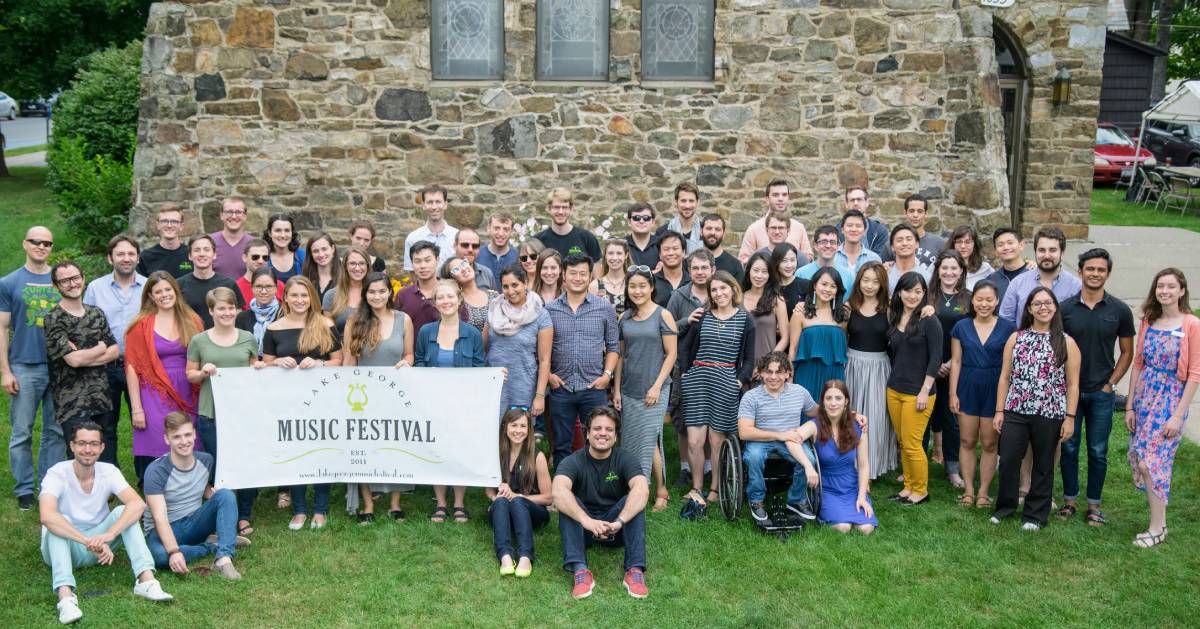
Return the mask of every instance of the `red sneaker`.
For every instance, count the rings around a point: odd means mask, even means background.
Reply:
[[[632,568],[626,572],[623,582],[630,596],[637,598],[644,598],[648,596],[648,589],[646,585],[643,571],[638,568]]]
[[[574,572],[574,586],[572,592],[573,598],[578,599],[586,598],[592,594],[595,585],[593,576],[590,570],[586,569],[582,569]]]

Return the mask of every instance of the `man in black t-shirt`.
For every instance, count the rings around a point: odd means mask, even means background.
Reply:
[[[570,190],[560,187],[551,191],[548,200],[548,210],[552,221],[552,225],[535,236],[546,248],[558,251],[564,258],[574,253],[582,253],[587,255],[594,261],[600,260],[602,254],[597,238],[593,233],[572,224],[571,217],[573,210],[573,196]]]
[[[615,446],[620,427],[619,413],[611,407],[599,407],[588,414],[586,425],[588,446],[568,456],[558,465],[553,482],[553,500],[559,514],[559,528],[562,540],[564,569],[574,575],[572,596],[577,599],[590,596],[594,587],[593,576],[586,563],[586,548],[593,543],[614,547],[624,546],[625,587],[631,596],[641,599],[648,595],[643,572],[645,567],[645,527],[644,510],[649,496],[648,481],[635,457],[627,456]]]
[[[175,206],[165,206],[157,212],[157,227],[159,235],[158,243],[140,252],[139,261],[135,271],[143,276],[148,276],[155,271],[161,270],[170,273],[176,280],[192,271],[192,265],[189,259],[188,249],[179,237],[182,226],[182,211]]]
[[[234,292],[239,310],[245,307],[244,300],[235,280],[223,275],[217,274],[213,268],[213,262],[215,258],[215,243],[212,237],[204,233],[192,238],[188,244],[189,258],[194,268],[192,272],[177,279],[184,299],[202,320],[206,330],[215,325],[207,305],[207,293],[216,287],[226,287]]]

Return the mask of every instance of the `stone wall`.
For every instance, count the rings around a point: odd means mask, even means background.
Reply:
[[[254,228],[271,212],[292,212],[304,230],[327,229],[341,239],[350,220],[367,216],[383,227],[379,241],[384,252],[402,244],[404,234],[422,221],[415,199],[417,188],[434,181],[451,187],[451,223],[476,224],[495,207],[541,219],[546,190],[561,185],[573,188],[586,225],[634,200],[647,201],[668,212],[672,186],[687,179],[701,185],[703,207],[723,212],[738,233],[762,212],[763,185],[775,176],[792,180],[796,214],[810,226],[840,213],[840,190],[852,183],[867,184],[887,223],[899,215],[901,197],[917,191],[933,198],[934,217],[949,225],[970,222],[985,230],[1010,221],[992,36],[993,16],[1008,21],[1029,50],[1033,87],[1024,214],[1027,228],[1040,223],[1061,223],[1073,237],[1086,235],[1094,119],[1098,110],[1104,9],[1102,0],[1027,2],[996,12],[970,0],[716,0],[716,76],[711,83],[642,83],[640,76],[640,0],[612,0],[609,83],[546,83],[534,80],[535,0],[505,2],[506,68],[503,82],[443,82],[430,79],[430,0],[187,0],[153,5],[146,35],[132,228],[150,234],[150,215],[164,203],[184,208],[188,230],[217,230],[220,197],[234,193],[248,198]],[[1051,110],[1050,79],[1060,63],[1075,73],[1073,104]]]

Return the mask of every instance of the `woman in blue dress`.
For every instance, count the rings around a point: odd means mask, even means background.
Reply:
[[[847,357],[847,339],[845,330],[849,317],[849,310],[843,303],[844,288],[839,274],[834,268],[827,267],[818,270],[811,278],[811,291],[795,308],[791,316],[789,335],[789,353],[794,365],[794,382],[802,386],[812,394],[821,391],[828,380],[844,380]]]
[[[869,495],[869,476],[868,443],[862,439],[862,428],[849,407],[850,395],[846,384],[839,379],[827,383],[821,392],[818,413],[815,421],[807,422],[800,428],[800,438],[805,439],[816,436],[816,452],[820,465],[821,499],[819,519],[839,532],[847,533],[855,529],[864,534],[870,534],[878,524]],[[800,462],[805,468],[810,485],[815,484],[818,475],[805,454]]]
[[[951,331],[951,372],[949,380],[949,410],[958,415],[960,432],[959,458],[965,493],[959,497],[959,505],[989,508],[995,504],[987,493],[997,468],[997,448],[999,436],[990,421],[996,407],[996,385],[1002,368],[1004,344],[1016,329],[1012,323],[997,316],[999,294],[996,284],[982,279],[972,292],[968,317],[956,323]],[[982,452],[978,463],[979,477],[978,493],[975,492],[976,443],[982,443]]]

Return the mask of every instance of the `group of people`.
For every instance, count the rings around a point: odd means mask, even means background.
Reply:
[[[889,499],[913,506],[929,503],[929,442],[965,506],[990,509],[996,524],[1023,506],[1023,528],[1036,531],[1050,521],[1055,461],[1060,458],[1064,494],[1059,517],[1078,513],[1080,432],[1087,432],[1086,522],[1104,525],[1101,503],[1117,382],[1133,367],[1126,414],[1135,483],[1147,492],[1151,524],[1133,543],[1148,548],[1167,539],[1165,514],[1174,455],[1200,375],[1200,320],[1191,314],[1184,273],[1168,268],[1155,275],[1136,330],[1131,309],[1103,290],[1114,262],[1102,248],[1078,255],[1078,277],[1063,268],[1067,240],[1057,228],[1042,228],[1033,237],[1034,261],[1026,261],[1020,232],[1003,227],[990,235],[997,266],[990,265],[976,229],[960,226],[945,237],[926,228],[932,201],[914,193],[904,201],[904,221],[889,230],[874,216],[864,187],[846,189],[842,220],[808,231],[792,214],[788,183],[774,180],[764,190],[765,215],[747,228],[736,256],[725,251],[726,221],[719,213],[699,214],[700,189],[686,182],[674,190],[674,215],[662,223],[653,205],[638,202],[624,209],[631,234],[602,241],[573,221],[572,191],[559,187],[546,196],[550,227],[523,243],[512,242],[513,216],[501,211],[488,216],[485,232],[446,224],[449,191],[435,184],[420,191],[425,223],[406,237],[402,266],[412,283],[396,291],[370,222],[353,222],[344,247],[324,231],[302,242],[292,216],[271,215],[260,239],[246,231],[246,202],[233,196],[221,205],[222,230],[181,240],[183,215],[169,206],[157,212],[158,242],[144,250],[130,235],[115,235],[107,246],[112,272],[89,282],[71,260],[49,265],[54,237],[42,226],[27,230],[25,264],[0,280],[0,375],[12,401],[10,454],[18,508],[31,509],[39,483],[44,557],[52,568],[63,622],[80,618],[71,567],[110,562],[116,544],[127,547],[139,581],[134,593],[156,600],[168,598],[152,575],[157,567],[186,573],[188,564],[213,553],[216,573],[235,579],[234,550],[249,543],[257,491],[212,488],[218,442],[211,379],[220,369],[245,366],[305,369],[344,365],[506,369],[498,420],[502,484],[486,490],[501,574],[530,575],[534,556],[532,531],[558,511],[565,569],[574,576],[573,596],[588,596],[594,585],[584,550],[592,542],[625,546],[625,586],[633,596],[645,596],[645,507],[661,510],[670,502],[662,427],[669,416],[677,437],[684,518],[702,517],[722,486],[713,458],[731,433],[742,440],[750,515],[765,523],[763,464],[772,452],[796,464],[786,508],[798,517],[868,534],[878,525],[869,495],[869,482],[901,466],[903,488]],[[292,510],[291,530],[323,528],[329,515],[330,485],[281,487],[275,504]],[[391,519],[403,521],[402,484],[349,486],[346,499],[361,524],[375,521],[374,501],[387,494]],[[134,468],[144,501],[119,473],[117,423],[124,400],[132,418]],[[469,522],[464,487],[434,487],[433,521]],[[39,406],[44,419],[36,475],[31,453],[32,429]],[[815,513],[804,488],[820,482],[823,500]],[[549,458],[535,446],[544,435],[549,442]],[[108,510],[109,495],[124,505]]]

